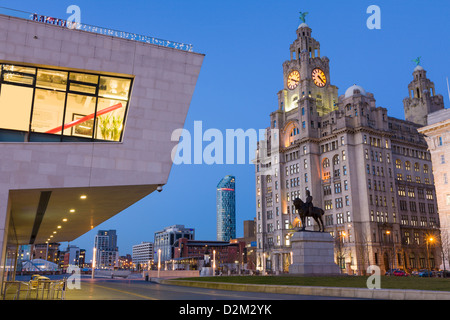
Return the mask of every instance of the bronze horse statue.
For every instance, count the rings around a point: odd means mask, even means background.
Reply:
[[[319,227],[319,231],[324,232],[325,230],[324,224],[322,218],[324,214],[324,210],[320,208],[316,207],[312,207],[312,213],[310,212],[308,204],[304,202],[301,199],[297,198],[293,201],[295,207],[298,211],[302,224],[302,229],[299,231],[303,231],[305,230],[306,222],[305,224],[306,217],[313,217]]]

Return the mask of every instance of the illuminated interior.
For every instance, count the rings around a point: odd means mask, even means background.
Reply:
[[[295,140],[299,139],[300,137],[300,131],[296,123],[292,122],[290,122],[285,126],[284,133],[285,131],[284,138],[284,146],[287,147],[293,144]]]
[[[113,76],[107,76],[99,74],[8,64],[1,64],[0,91],[0,140],[24,141],[80,141],[91,140],[122,141],[124,126],[132,84],[132,78]]]

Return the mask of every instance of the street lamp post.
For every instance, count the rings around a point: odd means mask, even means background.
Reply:
[[[91,276],[93,280],[95,276],[96,258],[96,249],[94,246],[93,250],[93,254],[92,267],[92,271]]]
[[[158,279],[160,276],[161,260],[161,249],[158,249]]]
[[[262,269],[263,275],[266,275],[266,254],[264,251],[263,256],[263,271]]]
[[[216,260],[215,258],[216,250],[213,250],[213,276],[215,276]]]
[[[391,262],[390,260],[389,266],[391,270],[391,272],[394,268],[395,251],[395,244],[393,241],[393,254],[391,255],[392,265],[391,267]],[[387,236],[387,241],[389,244],[389,240],[390,238],[391,232],[390,230],[386,230],[385,232]]]
[[[431,265],[429,255],[429,245],[431,241],[431,244],[434,240],[435,239],[431,236],[427,237],[427,260],[428,268],[430,271],[431,273]]]
[[[344,249],[345,238],[347,234],[344,229],[340,231],[337,231],[338,235],[335,239],[335,244],[337,244],[337,248],[335,248],[336,256],[341,273],[345,271],[342,270],[346,268],[345,263],[345,247]]]

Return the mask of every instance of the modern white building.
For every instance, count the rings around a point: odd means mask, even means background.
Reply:
[[[144,265],[148,266],[149,262],[154,260],[154,256],[153,243],[151,242],[141,242],[141,243],[133,246],[132,249],[132,260],[135,267],[138,267],[138,265],[142,268],[143,264]]]
[[[99,230],[96,236],[94,241],[95,257],[95,267],[101,269],[113,269],[119,267],[119,255],[117,243],[117,237],[116,230]]]
[[[0,21],[0,122],[0,280],[6,279],[5,266],[7,257],[14,257],[18,245],[72,241],[166,184],[172,166],[171,153],[178,141],[171,141],[173,131],[183,127],[199,73],[205,55],[192,52],[192,46],[129,33],[81,25],[74,29],[57,19],[32,14],[21,16],[16,12],[1,10]]]
[[[174,258],[174,253],[175,247],[174,245],[178,239],[185,238],[189,240],[195,240],[195,229],[191,228],[187,228],[183,225],[174,225],[167,227],[160,231],[155,232],[154,239],[154,261],[158,263],[160,255],[161,261],[162,262],[170,260]]]
[[[74,245],[68,245],[66,251],[65,251],[68,256],[67,263],[68,261],[68,265],[74,265],[79,266],[80,264],[80,256],[82,256],[82,252],[83,252],[78,246]],[[84,263],[84,258],[83,261]]]

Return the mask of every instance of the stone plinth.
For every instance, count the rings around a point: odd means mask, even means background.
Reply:
[[[310,275],[340,275],[341,273],[339,268],[334,261],[334,239],[328,232],[318,232],[298,231],[300,232],[295,232],[291,239],[293,255],[293,262],[289,267],[289,274]]]
[[[215,275],[213,273],[213,268],[211,267],[203,267],[200,272],[200,276],[211,276]]]

